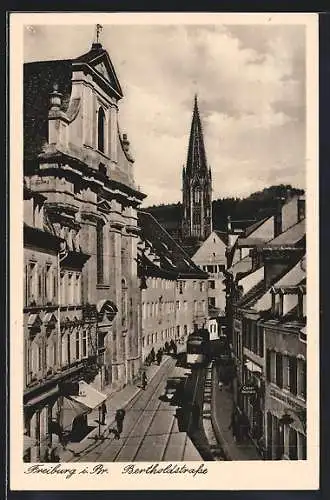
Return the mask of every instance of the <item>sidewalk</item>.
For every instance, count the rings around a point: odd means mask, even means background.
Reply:
[[[233,400],[231,392],[224,386],[221,391],[218,386],[218,376],[215,368],[213,365],[212,376],[212,408],[211,415],[213,428],[216,436],[227,460],[239,461],[256,460],[262,460],[253,443],[251,440],[241,443],[235,442],[232,432],[229,428],[231,420],[231,416],[233,405]]]
[[[88,425],[93,426],[93,430],[79,442],[75,443],[68,442],[65,450],[59,446],[60,462],[68,462],[77,460],[78,457],[90,447],[94,445],[99,433],[99,426],[98,422],[99,416],[98,407],[88,415]],[[115,414],[118,409],[126,407],[138,394],[142,389],[136,385],[129,385],[118,391],[110,393],[106,401],[107,409],[107,413],[105,421],[105,425],[101,425],[101,437],[108,432],[108,428],[115,426]],[[159,366],[155,364],[145,368],[149,384],[150,382],[159,370],[170,358],[170,356],[164,355],[161,365]],[[103,391],[105,395],[110,388],[105,387]]]

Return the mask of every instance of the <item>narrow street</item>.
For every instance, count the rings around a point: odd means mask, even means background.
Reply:
[[[95,462],[169,461],[200,460],[200,456],[187,435],[186,431],[191,422],[191,415],[180,408],[180,402],[177,397],[174,401],[167,401],[165,397],[165,391],[167,379],[177,373],[176,359],[168,358],[147,386],[145,390],[141,390],[126,407],[126,414],[122,434],[118,440],[111,425],[104,439],[93,444],[75,460]],[[192,377],[189,369],[180,368],[185,388],[184,393],[186,402],[193,401],[201,391],[203,386],[198,375]]]

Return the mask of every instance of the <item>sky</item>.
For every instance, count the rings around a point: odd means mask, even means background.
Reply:
[[[135,178],[142,191],[148,195],[143,206],[162,203],[175,203],[181,200],[182,167],[185,163],[193,108],[194,94],[197,92],[208,163],[211,167],[213,180],[213,199],[235,196],[244,196],[268,186],[282,183],[305,189],[305,28],[301,25],[181,25],[103,25],[100,41],[109,53],[125,96],[119,103],[119,123],[121,131],[128,134],[135,163]],[[95,26],[59,26],[34,25],[25,27],[24,40],[24,62],[76,57],[88,51],[95,37]]]

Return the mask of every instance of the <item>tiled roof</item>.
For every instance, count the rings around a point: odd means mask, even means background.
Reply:
[[[253,247],[262,245],[265,243],[263,239],[262,238],[258,238],[249,237],[245,238],[239,238],[237,241],[237,245],[239,248],[242,247]]]
[[[262,219],[249,226],[245,229],[245,233],[244,234],[245,238],[246,238],[250,235],[257,229],[267,220],[271,217],[267,217],[267,218]]]
[[[276,281],[273,285],[274,288],[285,288],[291,286],[304,285],[306,273],[302,266],[304,259],[302,259],[293,267],[280,279]],[[254,305],[254,309],[256,309],[260,311],[267,310],[271,307],[271,299],[270,286],[266,293],[261,296]]]
[[[156,255],[159,260],[159,268],[166,271],[173,272],[182,277],[186,276],[195,276],[202,279],[207,278],[207,273],[205,273],[192,261],[188,255],[162,226],[157,221],[149,212],[139,211],[138,216],[139,225],[141,229],[141,239],[146,242],[147,247],[151,247],[151,251]]]
[[[72,82],[71,84],[72,70],[72,65],[71,60],[54,60],[52,61],[47,61],[28,63],[24,65],[24,94],[23,98],[24,108],[24,153],[25,157],[30,157],[40,153],[44,143],[48,138],[48,116],[50,97],[54,84],[57,83],[59,91],[62,95],[62,104],[61,108],[64,112],[67,110],[71,94]]]
[[[216,235],[220,238],[222,242],[226,245],[228,244],[228,234],[226,232],[215,230]]]
[[[292,226],[284,232],[280,234],[275,238],[267,243],[264,247],[283,247],[292,245],[296,245],[304,240],[305,235],[306,231],[305,225],[305,221],[304,219]]]
[[[252,269],[252,258],[248,255],[233,265],[229,270],[229,272],[233,274],[235,278],[240,273],[247,273],[251,271]]]

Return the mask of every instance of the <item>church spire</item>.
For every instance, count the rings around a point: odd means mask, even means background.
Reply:
[[[207,173],[207,163],[204,142],[202,126],[199,113],[198,104],[198,99],[197,94],[195,94],[194,101],[194,106],[190,134],[187,159],[186,170],[188,175],[192,175],[196,173],[203,174]]]
[[[197,94],[195,94],[192,120],[189,141],[186,168],[183,168],[182,176],[183,208],[182,232],[183,238],[188,238],[193,237],[202,241],[205,240],[212,231],[212,185],[211,170],[207,164],[202,127],[198,106],[198,99]]]

